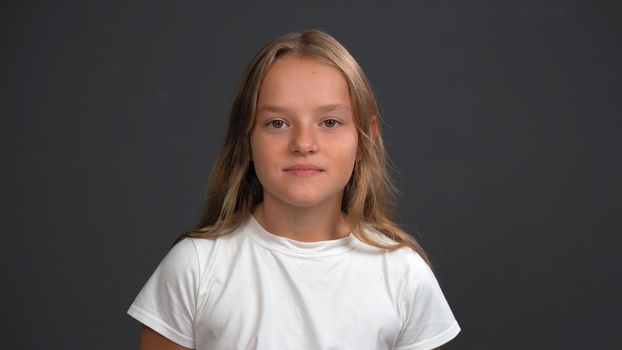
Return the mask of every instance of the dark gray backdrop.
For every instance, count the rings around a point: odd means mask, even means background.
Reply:
[[[399,222],[416,235],[433,257],[438,277],[463,331],[446,349],[619,349],[622,285],[620,281],[620,140],[621,58],[620,2],[531,0],[525,1],[442,1],[307,3],[268,1],[251,4],[196,1],[5,2],[2,6],[2,179],[4,186],[2,197],[2,331],[0,348],[53,349],[137,349],[139,324],[124,313],[175,237],[196,222],[207,175],[222,139],[234,85],[253,54],[269,40],[284,32],[318,27],[331,33],[351,51],[369,75],[381,106],[387,147],[399,173],[395,179],[402,191]]]

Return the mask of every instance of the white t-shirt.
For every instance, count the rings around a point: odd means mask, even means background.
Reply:
[[[367,245],[351,234],[341,239],[317,242],[301,242],[274,235],[266,231],[252,216],[231,234],[213,240],[192,238],[184,239],[172,248],[145,285],[128,311],[130,315],[169,339],[183,346],[198,349],[375,349],[433,349],[454,338],[460,329],[431,270],[421,257],[410,248],[401,248],[392,252]]]

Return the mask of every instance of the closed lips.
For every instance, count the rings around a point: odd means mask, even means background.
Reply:
[[[319,167],[312,165],[296,165],[294,166],[288,167],[283,170],[286,171],[305,170],[323,171],[323,169]]]

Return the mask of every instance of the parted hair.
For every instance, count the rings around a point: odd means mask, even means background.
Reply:
[[[226,137],[210,173],[205,204],[199,221],[193,229],[182,234],[175,242],[187,237],[198,237],[212,239],[231,233],[250,217],[254,207],[263,200],[263,188],[255,173],[251,155],[250,137],[255,124],[258,95],[264,77],[272,63],[283,55],[294,55],[318,61],[336,68],[343,76],[348,84],[359,141],[353,173],[344,190],[341,208],[354,235],[365,243],[384,249],[392,250],[407,246],[415,250],[430,264],[428,256],[417,242],[394,222],[396,206],[396,190],[391,180],[388,168],[387,157],[380,129],[380,117],[376,100],[366,75],[350,53],[333,37],[321,30],[312,30],[300,33],[287,33],[270,42],[257,53],[245,70],[235,92]],[[376,134],[370,134],[370,127],[374,116],[378,121]],[[365,227],[371,227],[391,240],[386,240],[369,232]]]

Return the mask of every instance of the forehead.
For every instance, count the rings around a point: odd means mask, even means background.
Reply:
[[[286,54],[276,59],[266,73],[259,89],[258,104],[258,110],[265,105],[279,106],[286,108],[292,107],[335,106],[342,106],[346,109],[351,110],[351,100],[349,87],[347,81],[339,70],[332,66],[315,59]]]

